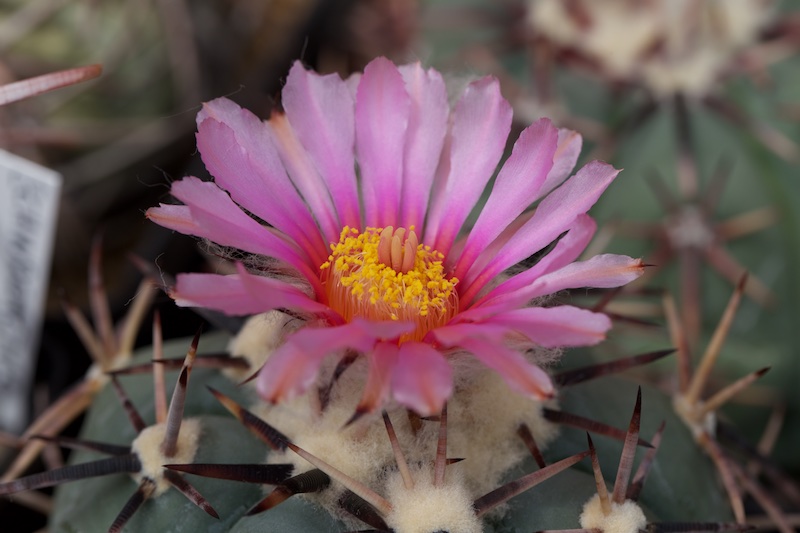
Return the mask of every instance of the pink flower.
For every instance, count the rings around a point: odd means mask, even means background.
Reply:
[[[163,205],[148,210],[147,217],[168,228],[276,260],[311,287],[307,292],[285,279],[251,274],[240,264],[236,275],[186,274],[178,276],[174,297],[179,305],[207,307],[240,316],[286,308],[317,318],[295,333],[272,355],[258,376],[258,392],[272,403],[303,393],[314,383],[323,358],[353,349],[368,359],[370,368],[359,409],[372,411],[390,397],[425,416],[439,411],[453,390],[452,369],[448,359],[466,351],[502,376],[512,388],[541,399],[554,395],[549,375],[525,357],[518,346],[560,347],[596,344],[612,325],[605,315],[570,306],[530,307],[530,301],[568,288],[622,286],[642,273],[641,261],[615,254],[574,263],[595,232],[595,224],[586,213],[619,172],[605,163],[592,161],[567,180],[581,149],[581,137],[542,118],[521,133],[472,229],[463,232],[466,219],[485,190],[503,154],[513,114],[493,77],[471,82],[451,111],[442,75],[415,63],[398,67],[382,57],[370,62],[362,75],[344,81],[335,75],[319,76],[294,63],[281,96],[284,110],[265,122],[225,98],[207,103],[198,115],[198,149],[215,183],[188,177],[173,184],[171,193],[185,205]],[[533,267],[510,276],[507,270],[558,241]]]

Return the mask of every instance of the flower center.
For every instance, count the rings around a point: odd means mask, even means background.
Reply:
[[[358,317],[380,320],[396,320],[414,322],[417,326],[413,332],[402,337],[400,341],[421,340],[429,330],[447,323],[458,311],[458,296],[454,289],[458,279],[445,277],[442,263],[443,255],[427,246],[420,244],[412,226],[408,232],[405,228],[367,228],[364,232],[345,226],[341,233],[339,242],[331,245],[332,252],[327,261],[320,266],[322,280],[329,298],[329,304],[347,320]]]

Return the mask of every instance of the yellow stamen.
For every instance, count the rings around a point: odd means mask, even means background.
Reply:
[[[332,252],[327,261],[320,266],[322,282],[326,289],[330,305],[348,321],[357,316],[377,320],[400,320],[416,323],[417,327],[413,332],[402,337],[400,341],[421,340],[430,329],[446,324],[458,311],[458,296],[455,290],[458,279],[445,277],[442,254],[420,243],[412,225],[408,231],[404,228],[367,228],[363,233],[346,226],[341,232],[339,242],[331,245]]]

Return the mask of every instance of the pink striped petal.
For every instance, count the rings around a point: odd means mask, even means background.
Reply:
[[[496,323],[514,330],[524,335],[533,342],[543,347],[562,347],[594,345],[604,340],[606,332],[611,328],[611,321],[606,315],[570,306],[558,306],[549,308],[537,307],[518,309],[498,314],[491,318],[490,323]]]
[[[322,76],[307,71],[299,62],[295,62],[290,71],[282,95],[282,103],[288,118],[300,142],[304,146],[320,174],[326,181],[338,213],[340,222],[351,227],[361,228],[359,201],[356,183],[354,156],[355,125],[354,116],[354,99],[344,81],[336,74]]]
[[[300,143],[285,114],[275,112],[271,117],[267,125],[272,132],[274,141],[282,162],[293,182],[300,192],[307,203],[322,232],[325,241],[329,243],[338,241],[341,228],[336,211],[325,181],[319,173],[310,157]]]
[[[355,109],[356,131],[356,150],[360,172],[361,186],[365,215],[364,225],[376,227],[396,226],[399,221],[399,214],[406,132],[408,125],[411,103],[402,78],[396,66],[386,58],[379,57],[370,62],[365,68],[358,87]]]
[[[563,182],[571,173],[576,163],[582,148],[582,138],[580,134],[571,130],[562,128],[558,130],[558,146],[555,154],[553,158],[553,166],[539,192],[539,198],[543,197],[549,193]]]
[[[513,291],[506,291],[470,309],[458,316],[457,320],[479,321],[506,310],[523,307],[535,298],[567,289],[582,288],[610,288],[624,285],[639,277],[644,272],[644,265],[641,260],[619,255],[607,254],[596,256],[584,262],[575,262],[542,276],[529,285]]]
[[[332,309],[310,298],[297,288],[272,278],[250,275],[245,272],[238,275],[196,274],[178,274],[175,289],[170,293],[178,305],[184,307],[202,307],[217,310],[230,315],[249,315],[281,308],[293,309],[308,313],[332,315]]]
[[[274,403],[290,399],[305,392],[315,382],[319,366],[325,357],[345,349],[351,349],[364,353],[372,351],[378,340],[395,339],[401,335],[413,330],[413,325],[399,322],[377,322],[355,319],[353,322],[339,326],[301,329],[289,337],[284,344],[273,353],[259,373],[256,389],[263,400]]]
[[[471,269],[463,282],[465,289],[461,301],[467,305],[485,285],[501,272],[545,247],[554,240],[572,224],[578,215],[586,213],[616,176],[620,172],[604,162],[593,161],[586,165],[574,176],[548,196],[540,203],[530,220],[511,238],[492,261],[479,273]]]
[[[449,135],[447,152],[443,154],[444,159],[434,182],[432,197],[423,241],[446,256],[465,220],[484,190],[502,155],[510,129],[512,114],[511,107],[501,94],[498,80],[487,77],[470,84],[457,104],[452,117],[453,123]]]
[[[448,117],[450,112],[445,84],[440,73],[433,69],[426,70],[417,62],[399,68],[405,82],[405,86],[411,100],[411,106],[404,153],[401,210],[401,226],[409,228],[413,225],[418,233],[422,230],[434,176],[439,162],[447,130]]]
[[[234,203],[226,193],[210,182],[204,182],[194,177],[187,177],[172,184],[173,195],[188,205],[182,206],[163,205],[148,210],[146,216],[158,224],[182,233],[208,239],[223,246],[228,246],[279,259],[296,268],[314,287],[317,294],[323,294],[316,271],[310,268],[308,258],[293,245],[264,227],[248,216]]]
[[[442,354],[433,348],[429,344],[409,341],[400,345],[397,363],[392,375],[392,389],[395,400],[423,416],[430,416],[440,412],[445,402],[452,392],[452,369]]]
[[[367,353],[369,364],[369,370],[362,397],[356,409],[356,413],[369,413],[384,404],[389,394],[392,373],[397,363],[398,357],[398,345],[393,343],[379,342],[372,351]]]
[[[609,288],[622,286],[634,280],[643,274],[645,266],[642,260],[621,255],[609,254],[602,254],[585,261],[571,263],[562,268],[545,275],[536,280],[533,284],[519,291],[519,297],[530,299],[567,289],[588,287],[593,288]]]
[[[596,230],[596,224],[590,216],[585,214],[578,216],[566,234],[558,242],[553,249],[530,268],[510,278],[491,290],[482,298],[471,307],[476,308],[485,303],[489,305],[496,303],[495,298],[507,293],[512,293],[532,284],[540,277],[552,271],[562,268],[577,259],[584,250],[592,238]]]
[[[219,186],[230,192],[232,198],[246,209],[292,238],[309,256],[317,264],[321,264],[328,255],[327,244],[322,239],[313,217],[287,175],[272,141],[269,128],[253,115],[225,99],[219,99],[206,104],[198,117],[197,145],[205,165]]]
[[[550,378],[543,370],[529,362],[522,354],[506,346],[504,339],[514,329],[498,321],[484,324],[460,324],[448,326],[435,330],[434,336],[443,345],[449,347],[458,347],[471,353],[486,366],[501,375],[509,386],[521,393],[540,399],[550,398],[553,394],[553,387]]]
[[[513,148],[512,153],[501,169],[491,193],[474,227],[470,230],[466,245],[456,265],[455,277],[462,279],[477,257],[508,226],[528,208],[538,196],[538,192],[553,166],[553,158],[556,151],[558,132],[549,119],[541,119],[523,131]]]

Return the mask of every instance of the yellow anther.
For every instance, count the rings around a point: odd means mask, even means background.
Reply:
[[[348,321],[357,316],[377,320],[399,320],[417,323],[417,329],[399,340],[421,340],[430,329],[443,325],[458,312],[458,296],[454,289],[458,279],[446,277],[442,263],[443,255],[427,246],[420,244],[413,227],[408,230],[389,226],[385,228],[368,228],[363,232],[347,227],[341,231],[339,242],[331,245],[332,255],[320,267],[321,278],[328,294],[331,307],[337,310]]]

